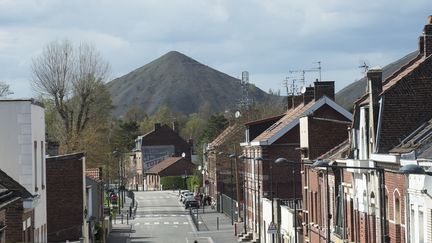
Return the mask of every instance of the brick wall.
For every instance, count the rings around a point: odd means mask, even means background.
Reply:
[[[23,215],[24,211],[23,207],[23,203],[22,199],[19,199],[14,202],[7,207],[5,218],[6,220],[5,222],[7,226],[6,233],[6,242],[19,242],[23,241]]]
[[[389,234],[392,243],[405,242],[405,228],[401,226],[401,224],[405,225],[405,190],[406,176],[402,174],[386,171],[385,174],[385,182],[386,188],[388,192],[387,197],[387,202],[388,206],[387,215]],[[399,215],[396,214],[396,206],[398,200],[399,202]]]
[[[83,194],[84,187],[83,176],[84,171],[82,157],[53,157],[46,160],[47,200],[47,216],[48,238],[49,241],[79,240],[82,234],[82,230],[84,210],[83,205],[84,201]]]

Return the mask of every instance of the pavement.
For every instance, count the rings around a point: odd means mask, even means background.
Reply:
[[[199,210],[198,217],[198,227],[195,226],[189,213],[189,211],[184,209],[184,205],[179,201],[178,192],[168,191],[148,191],[146,192],[135,192],[135,208],[131,219],[127,222],[123,217],[123,225],[118,215],[115,224],[113,220],[113,229],[108,238],[108,243],[125,243],[136,242],[145,243],[149,242],[178,243],[182,242],[191,243],[195,241],[199,243],[223,243],[238,242],[234,232],[234,227],[231,223],[231,221],[226,215],[219,213],[207,206],[204,209],[204,214],[201,207]],[[127,198],[122,212],[126,213],[132,200]]]

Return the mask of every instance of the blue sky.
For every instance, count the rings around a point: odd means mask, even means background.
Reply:
[[[430,0],[414,0],[410,1],[396,0],[272,0],[184,0],[180,1],[146,0],[76,0],[72,1],[52,0],[0,0],[0,80],[9,84],[15,93],[12,97],[29,97],[34,95],[30,87],[31,73],[30,66],[32,59],[38,55],[46,44],[55,40],[68,39],[77,44],[83,41],[93,43],[111,65],[111,79],[121,76],[172,50],[181,52],[207,65],[238,78],[244,70],[250,71],[250,81],[265,91],[280,89],[284,95],[283,79],[288,76],[294,76],[288,71],[315,68],[317,60],[322,62],[322,80],[335,80],[337,90],[362,77],[362,73],[358,66],[365,60],[372,66],[383,66],[417,49],[418,37],[427,21],[427,16],[432,14]],[[315,73],[307,73],[305,83],[309,83],[319,76]]]

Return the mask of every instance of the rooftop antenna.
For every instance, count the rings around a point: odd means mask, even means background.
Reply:
[[[321,81],[321,72],[322,68],[321,65],[321,61],[319,61],[315,63],[319,64],[318,65],[318,67],[313,68],[309,69],[297,70],[290,70],[289,73],[301,73],[301,79],[300,79],[302,83],[301,90],[304,87],[306,87],[305,82],[305,74],[309,72],[318,72],[319,74],[319,81]]]
[[[367,73],[369,69],[369,64],[368,66],[367,61],[362,61],[362,63],[358,68],[364,69],[362,70],[365,75]]]

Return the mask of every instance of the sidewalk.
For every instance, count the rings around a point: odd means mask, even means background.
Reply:
[[[126,196],[124,204],[122,209],[121,207],[121,214],[117,214],[116,218],[112,220],[112,229],[107,239],[107,243],[129,243],[130,241],[130,236],[132,232],[132,225],[130,221],[130,220],[134,218],[137,206],[135,202],[135,207],[130,207],[132,206],[132,199]],[[132,208],[132,217],[128,219],[128,215],[130,208]],[[123,216],[123,225],[122,222],[122,214]],[[128,221],[129,219],[129,225],[128,223],[127,225]]]
[[[196,234],[203,237],[210,237],[214,243],[234,242],[238,242],[237,238],[234,234],[234,225],[231,224],[231,220],[229,217],[222,213],[217,212],[215,209],[211,209],[210,206],[205,206],[204,211],[204,214],[202,206],[198,211],[198,222],[199,220],[198,228]],[[239,229],[236,230],[239,232]]]

